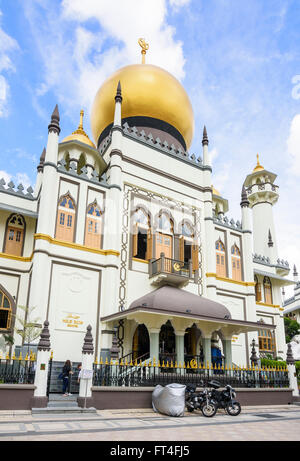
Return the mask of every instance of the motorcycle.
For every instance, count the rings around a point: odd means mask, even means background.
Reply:
[[[211,417],[215,415],[217,411],[217,406],[211,401],[210,396],[210,391],[206,388],[200,392],[196,392],[196,385],[192,384],[186,385],[186,407],[188,412],[192,412],[196,410],[200,409],[204,417]],[[198,385],[204,385],[202,383]]]
[[[226,385],[224,390],[220,391],[216,390],[222,387],[220,383],[216,381],[212,381],[207,384],[213,389],[209,392],[210,396],[210,402],[216,407],[216,411],[220,408],[225,409],[228,415],[235,416],[239,415],[241,411],[241,407],[240,403],[235,400],[236,396],[236,392],[230,385]]]

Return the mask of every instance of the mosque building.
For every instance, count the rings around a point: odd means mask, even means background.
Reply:
[[[159,67],[145,63],[146,43],[141,39],[142,63],[120,68],[102,84],[95,97],[91,113],[91,129],[94,141],[85,133],[81,111],[79,126],[70,136],[60,140],[60,117],[58,107],[54,109],[48,129],[48,140],[40,158],[34,190],[0,180],[0,332],[12,334],[18,347],[23,341],[17,333],[19,316],[24,314],[23,305],[28,309],[27,322],[48,320],[54,357],[58,361],[80,361],[83,339],[88,325],[92,326],[96,359],[110,357],[113,337],[117,337],[120,357],[144,360],[150,357],[162,360],[187,361],[193,358],[210,363],[218,356],[226,364],[249,365],[253,338],[259,355],[286,356],[286,350],[281,289],[295,282],[288,280],[289,264],[279,258],[272,210],[279,197],[276,175],[262,166],[258,157],[257,164],[241,184],[241,218],[237,221],[227,218],[228,202],[215,188],[207,131],[204,126],[201,156],[190,155],[188,151],[193,139],[194,121],[192,106],[185,89],[171,74]]]

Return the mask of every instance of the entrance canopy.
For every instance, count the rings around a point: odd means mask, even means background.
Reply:
[[[133,302],[127,310],[105,317],[100,318],[102,322],[108,322],[125,318],[135,320],[139,323],[144,323],[154,317],[158,317],[165,322],[169,319],[182,319],[186,325],[196,323],[201,330],[201,325],[217,330],[221,329],[228,334],[239,334],[243,332],[256,331],[262,328],[260,323],[232,319],[230,312],[224,305],[200,296],[193,294],[181,289],[166,285],[151,292]],[[263,328],[273,330],[277,327],[273,325],[264,324]]]

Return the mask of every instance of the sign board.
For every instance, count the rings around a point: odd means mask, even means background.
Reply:
[[[93,370],[86,369],[82,369],[81,372],[80,379],[86,379],[88,380],[93,378]]]

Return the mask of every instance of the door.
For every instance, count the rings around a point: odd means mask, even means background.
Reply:
[[[21,256],[22,255],[23,235],[23,229],[8,226],[7,230],[7,234],[5,248],[5,253],[17,256]]]
[[[156,259],[160,258],[160,254],[164,252],[165,257],[168,258],[172,259],[172,236],[165,234],[159,233],[157,234],[156,235]]]

